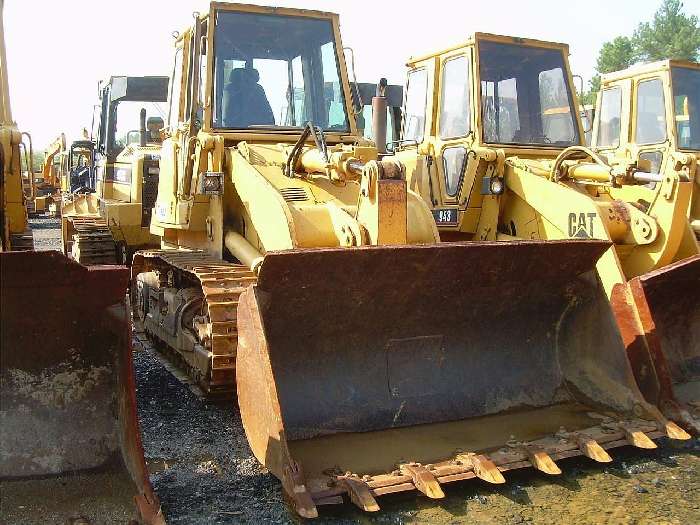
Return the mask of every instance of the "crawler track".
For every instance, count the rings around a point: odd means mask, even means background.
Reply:
[[[67,255],[83,265],[117,264],[115,243],[110,230],[105,220],[100,217],[82,216],[73,216],[68,219],[69,237],[65,250]]]
[[[236,321],[236,312],[240,295],[245,288],[257,280],[256,276],[245,266],[217,259],[203,252],[195,251],[154,250],[137,252],[133,262],[132,281],[141,272],[154,270],[178,273],[191,285],[196,284],[201,291],[203,299],[199,320],[191,327],[198,341],[193,352],[184,351],[173,346],[153,322],[138,315],[139,308],[134,305],[135,319],[138,329],[142,329],[152,343],[193,380],[207,397],[229,397],[235,388],[235,364],[238,335]]]

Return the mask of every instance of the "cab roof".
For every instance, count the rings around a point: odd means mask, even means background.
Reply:
[[[406,65],[410,67],[419,62],[457,50],[474,46],[477,41],[486,41],[515,44],[526,46],[547,48],[554,49],[560,49],[568,55],[569,51],[569,44],[520,37],[479,32],[475,32],[467,41],[438,51],[427,54],[414,57],[410,57]]]
[[[600,75],[602,83],[611,82],[650,73],[666,71],[673,67],[683,67],[695,69],[700,69],[700,63],[684,60],[677,60],[668,59],[664,60],[633,65],[623,70]]]

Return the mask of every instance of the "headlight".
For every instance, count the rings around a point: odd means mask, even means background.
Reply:
[[[504,182],[502,178],[498,177],[492,177],[490,184],[490,190],[492,194],[499,195],[503,193],[504,189]]]
[[[505,187],[504,179],[501,177],[496,176],[492,177],[483,177],[482,182],[481,195],[500,195],[504,193]]]

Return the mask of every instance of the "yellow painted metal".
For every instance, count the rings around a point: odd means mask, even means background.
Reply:
[[[23,188],[20,154],[20,147],[22,143],[23,133],[19,131],[16,124],[13,120],[10,103],[3,21],[0,18],[0,162],[1,166],[0,185],[1,202],[0,229],[1,251],[7,251],[11,249],[11,237],[25,232],[29,227],[25,196]],[[0,5],[0,14],[3,9]]]
[[[409,71],[423,68],[429,71],[424,139],[418,144],[405,144],[395,155],[406,167],[409,188],[419,192],[428,206],[436,210],[449,208],[456,209],[458,220],[438,226],[445,240],[481,240],[502,238],[559,239],[583,237],[612,240],[614,244],[610,254],[599,261],[598,268],[609,295],[616,284],[699,252],[692,238],[692,225],[698,192],[693,190],[693,180],[698,180],[695,155],[674,150],[673,160],[665,163],[660,179],[653,188],[633,179],[644,163],[637,164],[637,159],[616,154],[602,159],[585,155],[585,149],[573,155],[559,147],[488,143],[484,141],[482,115],[483,82],[480,77],[479,48],[481,42],[496,42],[560,51],[565,65],[565,79],[572,93],[572,108],[578,108],[568,63],[568,47],[563,44],[479,33],[464,44],[409,60]],[[439,136],[442,66],[457,55],[470,58],[470,133],[461,138],[443,139]],[[467,148],[468,156],[458,190],[452,195],[447,192],[442,156],[445,149],[456,146]],[[647,78],[665,70],[664,84],[668,92],[667,101],[671,101],[669,68],[677,62],[667,61],[656,66],[639,68],[640,77]],[[482,182],[485,177],[504,177],[507,191],[502,195],[482,195]],[[573,112],[581,147],[584,135],[578,112]],[[631,75],[611,74],[609,83],[628,82]],[[669,117],[668,137],[674,134],[672,118]],[[631,147],[623,139],[622,149]],[[626,123],[634,113],[627,111]],[[683,67],[700,67],[684,62]],[[552,110],[560,115],[562,108]],[[608,76],[603,77],[604,88]]]
[[[109,159],[97,168],[101,173],[112,172],[115,176],[108,178],[103,175],[96,182],[96,208],[109,227],[115,243],[123,246],[126,254],[140,249],[159,246],[160,240],[157,235],[151,233],[149,224],[143,224],[142,203],[145,163],[145,156],[158,156],[160,152],[160,145],[149,143],[144,146],[129,144],[116,157],[112,163]],[[69,199],[63,206],[61,213],[63,221],[71,220],[72,216],[79,215],[80,206],[76,209]],[[64,185],[69,185],[67,173]],[[64,231],[71,230],[63,226]]]
[[[170,120],[161,149],[159,188],[149,231],[160,238],[162,250],[144,251],[136,255],[132,278],[135,316],[147,333],[180,354],[194,380],[211,392],[229,392],[235,378],[244,427],[254,452],[282,482],[298,513],[309,518],[317,514],[312,492],[322,501],[348,490],[364,509],[378,508],[354,474],[393,472],[377,476],[400,490],[414,487],[435,498],[443,494],[427,462],[419,464],[399,452],[365,455],[364,451],[384,439],[383,450],[430,447],[444,431],[434,426],[531,405],[551,404],[522,391],[540,388],[531,367],[518,367],[517,395],[490,396],[487,388],[468,376],[506,367],[527,349],[556,369],[559,359],[542,359],[537,342],[523,349],[516,337],[507,337],[511,354],[489,339],[499,328],[517,322],[537,323],[542,310],[529,302],[530,291],[556,301],[557,348],[569,348],[574,375],[612,357],[616,364],[602,371],[626,377],[609,379],[611,398],[622,390],[626,414],[634,397],[652,419],[662,416],[642,403],[626,365],[623,344],[605,297],[590,270],[607,242],[443,244],[433,214],[444,196],[459,211],[459,220],[441,231],[464,239],[569,238],[570,213],[551,216],[522,201],[514,189],[503,195],[482,195],[483,179],[521,185],[529,198],[533,180],[573,201],[591,213],[599,213],[594,199],[577,177],[553,181],[555,161],[561,150],[557,145],[522,148],[482,143],[481,134],[437,140],[440,54],[417,60],[412,66],[430,71],[425,141],[384,158],[360,136],[355,125],[336,14],[213,2],[176,40],[178,96],[171,96]],[[325,140],[307,128],[263,125],[237,130],[214,128],[216,73],[213,22],[224,28],[222,11],[303,17],[331,22],[349,130],[324,129]],[[470,148],[460,197],[446,195],[437,159],[448,146],[463,144]],[[483,478],[502,483],[495,462],[480,453],[501,448],[512,435],[508,422],[477,449],[472,462]],[[536,463],[544,472],[558,471],[547,451],[523,444],[513,453],[520,464]],[[554,292],[520,273],[521,267],[541,277],[553,249],[569,260],[557,267]],[[355,464],[343,480],[321,464],[341,450]],[[475,68],[480,38],[519,44],[519,39],[478,34],[472,47],[450,49],[449,57],[467,54]],[[533,337],[552,350],[551,322]],[[291,412],[302,417],[290,435],[281,424]],[[455,439],[471,435],[480,422],[471,421],[470,429],[445,433]],[[501,219],[508,212],[518,224],[518,232],[504,229]],[[559,52],[566,64],[567,46],[527,41]],[[470,105],[478,107],[480,82],[474,75]],[[406,396],[408,412],[432,412],[400,422]],[[575,281],[598,299],[578,298]],[[525,261],[503,261],[505,253],[524,254]],[[615,234],[626,241],[634,237],[620,224]],[[441,361],[449,345],[454,347],[455,362]],[[579,246],[590,251],[583,268],[573,267],[581,262]],[[489,406],[470,413],[460,410],[466,404],[482,405]],[[458,370],[459,386],[442,378]],[[587,182],[598,168],[579,169]],[[470,127],[476,131],[482,124],[475,112]],[[592,358],[582,366],[575,366],[582,353]],[[327,448],[317,443],[338,432]],[[342,441],[364,435],[363,445]],[[466,385],[474,389],[470,395],[454,392]],[[258,58],[251,43],[247,63]],[[451,440],[445,448],[452,454],[458,446]],[[602,233],[606,225],[599,217],[595,223]],[[617,265],[616,251],[605,253]],[[601,330],[581,330],[588,323]],[[381,455],[389,467],[374,462]],[[395,426],[400,438],[390,440]],[[564,78],[572,85],[568,66]]]
[[[664,60],[651,63],[636,65],[624,70],[601,75],[601,91],[612,89],[619,89],[621,93],[621,120],[619,142],[615,145],[602,145],[599,140],[600,118],[595,118],[591,147],[600,154],[610,159],[625,159],[631,162],[638,161],[643,154],[659,154],[661,159],[660,164],[662,173],[676,172],[681,181],[694,182],[688,204],[687,215],[691,224],[700,220],[700,171],[698,167],[700,151],[681,148],[679,140],[677,126],[676,105],[680,103],[686,119],[690,117],[687,97],[684,102],[675,100],[672,84],[672,72],[676,67],[694,71],[700,71],[700,63],[683,60]],[[664,98],[664,108],[665,134],[664,139],[654,144],[639,144],[635,132],[638,110],[637,93],[640,83],[650,80],[657,80],[661,82]],[[691,241],[700,239],[700,235],[690,227],[682,244],[681,252],[690,255],[697,253],[697,248],[693,248]],[[596,113],[598,117],[601,106],[601,99],[599,95]],[[684,230],[685,226],[676,223],[676,230]]]
[[[43,184],[53,187],[57,187],[59,184],[59,178],[54,165],[54,158],[66,149],[66,141],[65,134],[61,133],[47,148],[44,153],[44,163],[42,169],[42,176]]]
[[[700,180],[697,152],[677,148],[671,72],[673,67],[700,68],[699,64],[670,61],[632,68],[628,71],[603,77],[603,89],[616,86],[622,94],[620,147],[596,148],[601,107],[596,112],[592,148],[586,147],[567,57],[568,49],[565,45],[477,33],[468,43],[408,61],[409,73],[422,69],[428,73],[425,118],[422,139],[402,143],[394,156],[406,166],[408,185],[420,193],[427,205],[433,209],[443,241],[538,239],[602,239],[613,243],[596,264],[599,279],[613,306],[637,381],[646,398],[661,407],[665,414],[697,432],[698,425],[677,400],[674,385],[688,382],[672,369],[685,366],[675,354],[688,349],[687,363],[691,363],[697,334],[696,306],[691,297],[674,310],[668,302],[655,304],[655,310],[642,304],[641,292],[627,283],[634,278],[653,280],[658,274],[659,289],[684,288],[684,268],[693,268],[700,250],[698,245]],[[542,140],[539,146],[525,140],[504,144],[487,142],[484,115],[491,110],[496,91],[488,92],[488,77],[481,79],[481,73],[498,64],[480,64],[480,49],[487,41],[531,48],[534,57],[544,49],[561,51],[574,129],[578,128],[578,140],[566,147]],[[443,66],[458,55],[468,58],[468,131],[461,137],[445,139],[440,136]],[[663,144],[636,145],[632,135],[638,109],[632,104],[639,82],[660,78],[664,90],[667,127]],[[445,153],[450,148],[463,148],[465,159],[457,181],[447,179]],[[517,111],[538,119],[537,101],[517,101],[534,107],[517,107]],[[647,154],[657,151],[664,155],[660,165],[652,170]],[[522,75],[526,85],[527,74],[518,70],[520,64],[514,65],[510,76]],[[564,114],[558,104],[553,112],[542,111],[542,117]],[[660,309],[675,313],[662,319]],[[505,102],[502,111],[516,111]],[[690,116],[687,100],[681,109]],[[523,126],[521,118],[516,117],[516,129]],[[506,85],[506,100],[514,94]],[[507,72],[501,78],[510,81]]]

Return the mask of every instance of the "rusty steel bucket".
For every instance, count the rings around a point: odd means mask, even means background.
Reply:
[[[652,365],[647,367],[644,360],[633,354],[631,361],[641,390],[649,402],[657,404],[668,417],[678,421],[695,434],[700,434],[700,255],[696,255],[633,279],[628,284],[650,352]]]
[[[340,503],[344,495],[365,511],[378,510],[377,495],[415,489],[434,499],[444,496],[440,484],[476,477],[499,484],[506,470],[531,466],[550,474],[560,473],[556,459],[582,454],[601,462],[611,461],[606,449],[628,444],[653,449],[652,439],[664,435],[685,439],[689,436],[644,400],[637,387],[611,307],[596,274],[595,263],[610,244],[600,241],[575,241],[524,241],[309,250],[267,253],[261,266],[258,282],[243,293],[238,308],[237,393],[242,420],[251,447],[258,460],[282,481],[284,490],[301,516],[316,517],[318,505]]]
[[[164,523],[159,503],[149,482],[137,420],[130,329],[125,297],[129,277],[127,268],[112,266],[83,267],[57,252],[16,252],[0,254],[1,288],[0,392],[2,400],[0,412],[0,481],[3,500],[0,522],[15,522],[100,523]]]

